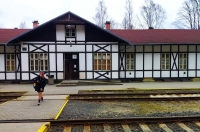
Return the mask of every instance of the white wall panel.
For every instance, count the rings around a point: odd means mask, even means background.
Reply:
[[[156,70],[160,70],[160,63],[161,65],[160,58],[160,53],[154,53],[154,63],[153,61],[154,65],[154,68],[152,69]]]
[[[120,78],[125,78],[125,72],[124,71],[120,71]]]
[[[144,71],[144,78],[152,77],[152,71]]]
[[[87,79],[93,79],[93,73],[91,72],[87,72]]]
[[[86,45],[86,51],[88,52],[92,52],[92,45]]]
[[[79,69],[80,71],[84,70],[85,72],[85,53],[79,53]]]
[[[195,77],[195,72],[197,71],[188,71],[188,77]]]
[[[48,46],[47,45],[44,46],[41,44],[41,45],[35,45],[36,47],[32,46],[31,45],[29,46],[30,49],[29,49],[29,51],[35,50],[34,52],[45,52],[43,50],[48,51]],[[34,50],[36,49],[36,47],[40,48],[39,47],[42,47],[41,49]],[[43,47],[42,47],[43,46]],[[42,50],[41,50],[42,49]]]
[[[187,77],[187,71],[179,71],[179,77]]]
[[[112,45],[112,51],[114,52],[118,52],[118,45],[116,44],[117,45]]]
[[[55,45],[49,45],[49,51],[51,52],[55,52]]]
[[[56,71],[56,62],[54,61],[56,61],[55,57],[55,53],[49,53],[49,59],[50,71]]]
[[[30,74],[30,79],[32,79],[36,77],[38,77],[34,74]],[[38,75],[39,75],[39,73],[35,73]]]
[[[22,80],[29,80],[29,73],[22,73]]]
[[[5,73],[0,73],[0,80],[5,80]]]
[[[58,45],[57,47],[57,51],[60,52],[84,52],[85,50],[85,46],[83,45],[72,45],[66,44],[68,45]]]
[[[200,71],[197,71],[197,77],[200,77]]]
[[[136,70],[143,70],[143,54],[141,53],[136,53]]]
[[[92,53],[88,53],[86,54],[87,60],[87,70],[93,70],[93,66]]]
[[[176,67],[177,66],[178,69],[178,56],[179,58],[178,53],[173,53],[173,55],[171,55],[171,68],[174,70],[176,70]],[[176,59],[175,60],[175,64],[174,63],[174,59],[175,57]],[[174,58],[172,57],[174,56]],[[173,67],[172,68],[172,66],[173,66]],[[176,66],[175,65],[176,64]]]
[[[143,78],[143,71],[136,71],[136,78]]]
[[[0,54],[0,63],[1,61],[0,66],[0,71],[5,71],[5,66],[4,65],[5,63],[4,58],[4,54]]]
[[[86,79],[85,74],[85,72],[79,72],[79,78],[82,79]]]
[[[196,65],[196,53],[189,53],[188,56],[188,69],[195,69]]]
[[[76,32],[77,37],[77,41],[85,41],[85,26],[83,25],[78,25],[76,26],[77,34]]]
[[[111,75],[109,71],[109,74],[105,74],[105,72],[99,72],[97,73],[94,73],[94,78],[95,78],[99,77],[99,80],[100,79],[108,79],[104,77],[105,76],[109,78],[111,78]],[[100,74],[103,74],[105,75],[100,77],[98,76],[100,76]],[[98,73],[99,73],[100,73],[99,75]]]
[[[64,41],[65,39],[65,29],[64,25],[56,25],[56,40],[59,41]]]
[[[171,71],[171,77],[178,77],[178,71]]]
[[[64,79],[63,74],[63,72],[59,72],[58,74],[57,72],[57,79]]]
[[[197,69],[200,69],[200,53],[197,53]]]
[[[20,77],[20,73],[17,73],[17,78],[19,81]]]
[[[154,71],[153,73],[153,77],[160,77],[160,71]]]
[[[134,71],[127,71],[126,74],[126,78],[134,78],[135,76],[134,75]]]
[[[58,53],[57,56],[57,70],[59,71],[63,71],[63,66],[64,68],[63,62],[64,58],[63,60],[63,54],[62,53]]]
[[[118,70],[119,69],[118,66],[118,61],[119,61],[118,57],[118,53],[112,53],[112,59],[111,57],[112,61],[111,64],[112,62],[111,66],[112,64],[112,70]]]
[[[28,53],[21,53],[21,57],[22,63],[21,62],[22,66],[20,67],[22,67],[22,71],[29,71],[29,62]]]
[[[145,53],[144,56],[144,70],[152,70],[152,53]]]
[[[114,79],[118,79],[118,72],[112,72],[112,78]]]
[[[161,77],[170,77],[170,71],[161,71]],[[176,71],[176,73],[177,73],[177,72]]]
[[[107,52],[104,49],[106,49],[106,50],[110,51],[111,49],[110,49],[110,45],[106,46],[106,45],[98,45],[99,47],[98,47],[94,45],[94,51],[100,50],[98,52]],[[99,50],[100,48],[99,47],[103,48],[103,49]],[[106,47],[105,46],[106,46]],[[104,47],[104,48],[103,47]]]

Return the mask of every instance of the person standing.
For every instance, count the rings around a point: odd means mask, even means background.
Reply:
[[[39,74],[35,80],[36,85],[35,90],[36,91],[38,92],[38,105],[40,105],[40,102],[43,101],[43,96],[44,88],[46,85],[46,78],[44,76],[44,72],[40,72],[40,76]]]

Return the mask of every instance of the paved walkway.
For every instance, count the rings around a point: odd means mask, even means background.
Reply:
[[[44,96],[44,103],[43,101],[39,107],[37,104],[37,92],[35,92],[31,84],[0,84],[0,92],[9,92],[26,91],[26,95],[14,100],[6,102],[7,103],[0,104],[0,120],[12,120],[35,119],[53,119],[57,118],[58,115],[63,106],[65,105],[67,101],[67,94],[76,94],[79,90],[83,90],[106,89],[116,89],[133,88],[150,89],[154,88],[159,89],[165,89],[167,88],[172,89],[176,88],[174,89],[181,88],[179,89],[192,88],[200,88],[200,82],[142,82],[144,83],[141,82],[137,83],[125,83],[122,85],[113,85],[91,86],[86,86],[64,87],[57,87],[54,85],[48,85],[45,87]],[[39,128],[44,128],[44,124],[49,124],[47,123],[41,123],[41,122],[33,125],[28,123],[23,125],[18,123],[13,124],[7,123],[0,124],[0,130],[6,131],[7,132],[11,131],[20,132],[22,131],[30,132],[37,130],[39,130]],[[52,94],[66,94],[66,95],[54,95]],[[29,131],[27,131],[27,127],[30,128]]]

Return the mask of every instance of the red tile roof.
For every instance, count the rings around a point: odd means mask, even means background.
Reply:
[[[199,43],[200,45],[200,30],[192,30],[174,29],[148,29],[146,30],[110,30],[110,32],[128,41],[132,44],[190,44]]]
[[[29,30],[31,29],[0,29],[0,43],[5,43],[10,40],[28,31]]]

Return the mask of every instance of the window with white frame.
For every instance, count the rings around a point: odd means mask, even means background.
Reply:
[[[6,71],[15,71],[16,69],[15,59],[15,55],[13,54],[6,54]]]
[[[162,53],[161,64],[161,69],[164,70],[169,70],[170,68],[170,53]]]
[[[126,70],[134,70],[134,60],[135,56],[134,58],[134,53],[127,53],[126,56]]]
[[[95,54],[94,55],[94,70],[110,70],[111,66],[110,62],[111,64],[111,58],[109,53],[97,53]]]
[[[33,71],[47,71],[48,69],[48,54],[46,53],[31,53],[30,56],[30,70]]]
[[[179,69],[183,70],[187,69],[187,53],[179,53]]]
[[[73,27],[69,27],[71,28],[66,28],[66,37],[76,37],[76,29]]]

